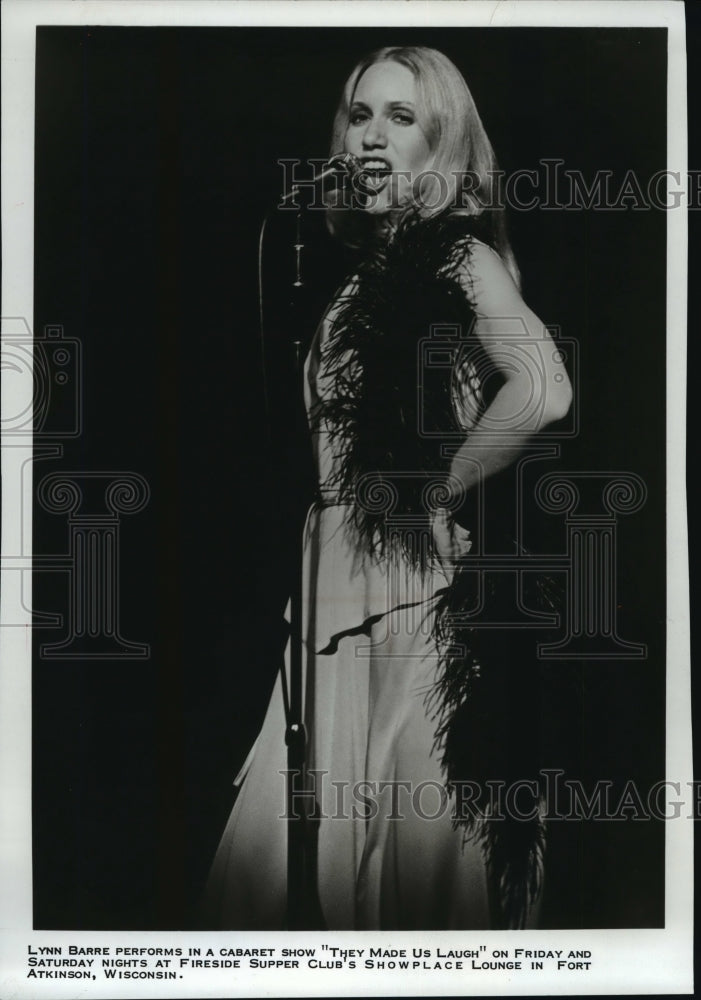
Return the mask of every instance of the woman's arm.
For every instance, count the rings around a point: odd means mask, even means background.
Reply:
[[[451,464],[451,486],[457,494],[455,507],[481,481],[509,466],[520,455],[531,436],[567,414],[572,400],[571,384],[555,343],[544,325],[524,302],[514,281],[498,255],[484,244],[475,242],[460,279],[475,309],[476,321],[475,333],[489,358],[505,381],[453,457]],[[456,561],[470,549],[469,534],[453,521],[446,510],[440,510],[433,522],[433,536],[441,563],[450,580]]]
[[[477,319],[475,333],[494,366],[503,375],[504,383],[452,460],[450,474],[460,483],[463,496],[480,481],[510,465],[520,455],[531,436],[567,414],[572,400],[571,384],[556,345],[543,323],[525,304],[515,283],[498,255],[482,243],[475,243],[464,268],[461,281],[474,306]]]

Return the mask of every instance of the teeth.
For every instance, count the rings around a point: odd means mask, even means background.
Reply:
[[[390,168],[386,161],[378,160],[367,160],[363,162],[363,168],[367,170],[374,170],[389,171]]]

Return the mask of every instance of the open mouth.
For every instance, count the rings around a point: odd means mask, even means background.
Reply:
[[[362,170],[363,176],[373,179],[382,178],[391,174],[391,166],[386,160],[379,158],[368,158],[361,161],[362,165]]]
[[[377,193],[385,187],[392,173],[391,166],[387,161],[377,158],[368,158],[362,161],[362,167],[360,175],[362,183],[367,193]]]

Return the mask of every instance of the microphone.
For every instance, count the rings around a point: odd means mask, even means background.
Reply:
[[[321,182],[328,177],[337,174],[344,174],[351,178],[358,174],[362,169],[362,163],[358,157],[349,153],[340,153],[330,158],[321,173],[313,179],[313,183]]]
[[[289,192],[280,199],[279,208],[295,198],[299,194],[302,187],[314,187],[331,177],[342,178],[354,178],[362,172],[363,167],[359,158],[353,154],[347,153],[339,153],[330,158],[319,173],[309,180],[294,184]]]

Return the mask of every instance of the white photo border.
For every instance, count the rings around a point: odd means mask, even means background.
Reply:
[[[22,556],[31,554],[31,490],[20,490],[22,470],[31,460],[31,444],[2,439],[3,554],[0,631],[0,779],[2,783],[0,822],[0,861],[3,889],[0,895],[0,995],[7,997],[144,997],[176,997],[406,995],[672,994],[692,992],[693,848],[691,820],[667,823],[665,862],[665,928],[494,932],[303,932],[289,933],[169,932],[35,932],[32,925],[31,704],[31,623],[16,628],[24,576],[24,598],[30,602],[29,576],[3,557],[15,552],[11,533],[22,524]],[[36,25],[313,26],[459,26],[662,27],[668,30],[668,168],[687,178],[686,60],[683,4],[675,2],[599,2],[566,0],[555,2],[374,2],[255,2],[91,0],[7,0],[2,6],[2,317],[24,317],[32,330],[33,280],[34,63]],[[378,942],[384,947],[472,947],[487,942],[487,949],[511,947],[590,950],[596,958],[587,974],[522,971],[517,975],[397,972],[272,970],[192,973],[177,981],[26,980],[27,948],[55,945],[192,947],[253,946],[261,943],[278,948],[331,941],[340,948],[355,948]],[[685,404],[687,220],[684,210],[667,212],[667,552],[667,701],[666,772],[688,790],[692,781],[688,587],[685,476]],[[2,412],[13,413],[32,396],[31,376],[23,387],[3,374]]]

